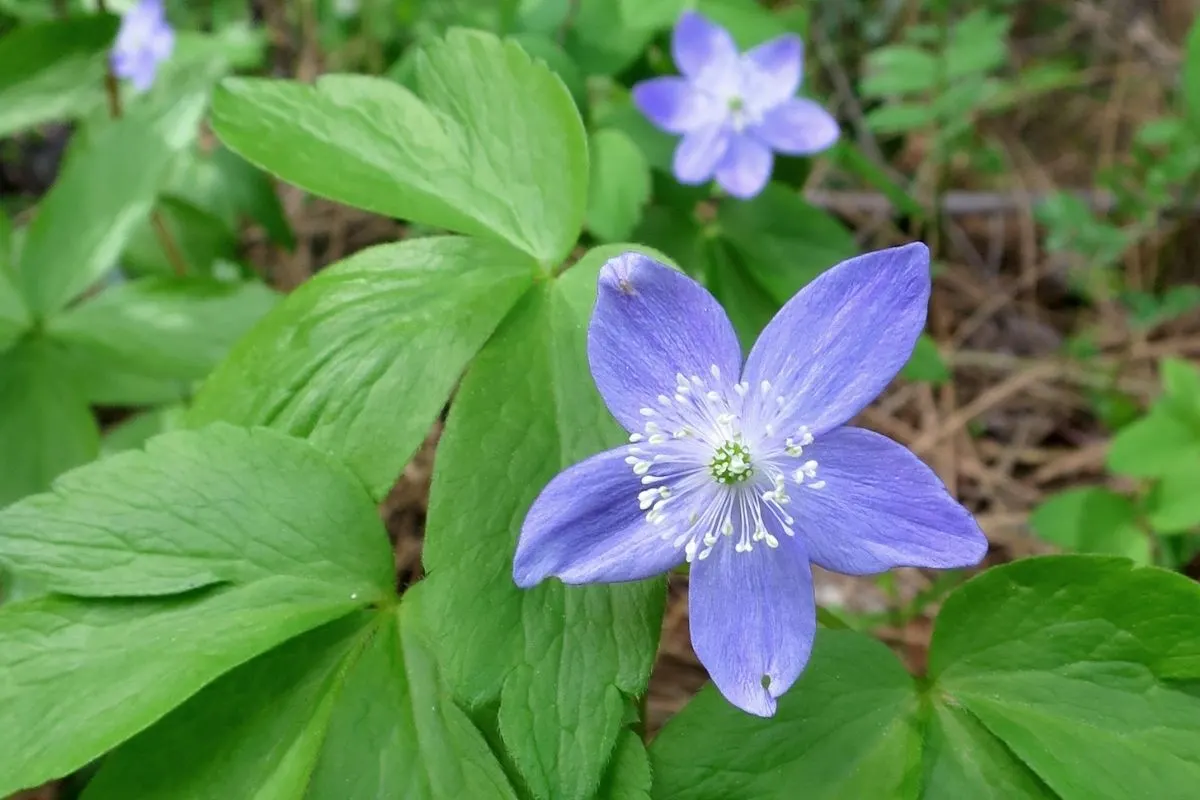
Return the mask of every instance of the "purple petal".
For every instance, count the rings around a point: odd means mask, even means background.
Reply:
[[[741,356],[738,340],[727,315],[711,294],[689,277],[639,253],[629,252],[608,261],[600,271],[596,303],[588,333],[588,358],[598,388],[612,414],[629,431],[640,431],[647,420],[641,409],[656,405],[659,395],[673,396],[677,374],[708,376],[714,364],[727,382],[735,382],[740,370]]]
[[[536,498],[523,523],[514,559],[513,573],[515,584],[526,589],[553,575],[568,584],[634,581],[665,573],[684,561],[684,552],[662,538],[663,528],[648,523],[639,505],[639,493],[645,488],[625,460],[631,448],[621,447],[592,457],[558,474]]]
[[[742,135],[732,137],[727,151],[716,171],[716,180],[729,194],[742,199],[747,199],[758,195],[768,182],[773,167],[773,156],[771,150],[751,137]]]
[[[907,361],[924,326],[931,287],[928,248],[920,242],[854,257],[821,274],[786,303],[762,332],[747,360],[743,378],[753,386],[767,380],[786,401],[777,409],[768,410],[775,429],[783,435],[806,425],[814,436],[842,425],[878,396]]]
[[[169,27],[164,25],[151,40],[148,46],[148,49],[151,55],[156,61],[161,62],[168,59],[173,51],[175,42],[175,32]]]
[[[675,63],[683,75],[693,79],[703,79],[734,74],[738,61],[737,47],[729,33],[698,13],[689,10],[682,15],[674,30],[672,40],[672,53]]]
[[[760,123],[752,128],[753,135],[777,152],[793,155],[807,155],[825,150],[836,142],[841,132],[836,119],[818,103],[806,98],[792,98],[767,112]]]
[[[721,119],[720,109],[715,107],[713,97],[695,90],[689,82],[677,76],[666,76],[640,82],[632,88],[633,103],[655,126],[669,133],[681,134]]]
[[[803,45],[799,37],[792,34],[777,37],[758,46],[741,56],[741,69],[743,98],[749,107],[760,110],[766,110],[794,96],[800,87],[802,79]]]
[[[988,550],[988,541],[971,514],[949,494],[935,473],[906,448],[875,432],[846,426],[821,436],[803,455],[818,461],[817,478],[826,482],[824,488],[793,491],[797,534],[802,538],[812,561],[825,569],[852,575],[873,574],[897,567],[958,568],[979,564]]]
[[[690,574],[689,607],[691,638],[696,655],[709,673],[715,685],[730,702],[749,713],[764,717],[774,715],[777,699],[795,682],[808,662],[816,627],[815,605],[809,561],[801,543],[780,533],[778,549],[758,544],[749,552],[736,552],[733,537],[722,537],[707,559],[693,561]],[[764,676],[770,681],[764,689]]]
[[[731,138],[729,130],[722,124],[713,124],[688,133],[684,135],[674,153],[673,172],[678,181],[684,184],[693,185],[704,183],[710,179],[729,149]]]

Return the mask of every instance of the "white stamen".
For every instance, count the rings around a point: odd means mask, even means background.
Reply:
[[[706,559],[716,547],[733,547],[735,553],[752,553],[757,542],[770,550],[778,548],[781,537],[796,537],[795,518],[785,510],[793,505],[789,490],[823,488],[826,481],[817,479],[819,464],[806,450],[815,438],[807,427],[793,428],[790,436],[777,440],[776,427],[791,415],[794,398],[785,397],[769,380],[759,380],[752,394],[749,382],[722,382],[720,367],[710,364],[707,378],[676,373],[674,391],[657,395],[653,404],[638,409],[644,420],[641,432],[631,433],[625,462],[640,482],[636,502],[647,523],[657,527],[657,535],[677,549],[682,549],[688,562]]]

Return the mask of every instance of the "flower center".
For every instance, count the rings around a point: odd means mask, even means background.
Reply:
[[[749,450],[744,444],[736,440],[731,440],[723,443],[717,448],[709,465],[710,472],[715,479],[724,484],[734,484],[743,482],[750,478],[754,473]]]
[[[673,393],[658,395],[656,403],[639,409],[645,420],[643,431],[630,434],[630,446],[626,460],[642,487],[635,498],[647,522],[662,529],[661,537],[684,551],[688,562],[706,559],[722,538],[731,537],[736,553],[751,552],[757,543],[773,549],[779,546],[779,535],[795,536],[794,519],[787,510],[793,488],[820,490],[826,482],[817,479],[818,462],[804,456],[814,436],[803,426],[789,436],[775,428],[790,411],[792,401],[765,380],[757,386],[725,380],[715,364],[706,377],[677,375]]]

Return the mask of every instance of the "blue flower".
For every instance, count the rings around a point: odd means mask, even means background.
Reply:
[[[120,78],[130,81],[139,93],[148,90],[153,84],[159,64],[169,58],[174,48],[175,34],[165,18],[165,13],[161,0],[142,0],[123,16],[116,40],[110,58],[114,74]]]
[[[693,649],[726,699],[748,712],[767,717],[807,664],[817,623],[810,563],[851,575],[873,574],[896,567],[957,568],[979,563],[988,542],[969,512],[953,499],[933,472],[904,447],[879,434],[845,424],[877,396],[905,364],[925,323],[930,286],[928,249],[918,243],[855,257],[825,272],[789,301],[763,331],[744,364],[734,328],[715,299],[695,281],[639,253],[624,253],[603,266],[587,343],[592,375],[611,413],[630,433],[629,444],[590,458],[562,472],[543,489],[523,523],[514,561],[514,581],[526,589],[553,575],[568,584],[634,581],[664,573],[686,561],[691,564],[689,607]]]
[[[812,100],[795,96],[802,82],[803,44],[795,35],[780,36],[739,55],[730,34],[696,12],[684,13],[673,32],[672,53],[682,76],[658,77],[634,85],[633,102],[652,123],[669,133],[683,135],[674,155],[673,173],[684,184],[703,184],[712,178],[731,195],[745,199],[759,194],[766,184],[773,168],[773,151],[790,155],[812,154],[830,147],[840,135],[837,122],[825,109]]]

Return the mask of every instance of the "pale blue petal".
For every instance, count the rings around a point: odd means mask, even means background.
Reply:
[[[740,64],[743,98],[749,108],[762,112],[794,96],[800,87],[802,79],[803,45],[799,37],[792,34],[786,34],[759,45],[741,56]]]
[[[843,424],[875,399],[906,363],[925,324],[931,285],[928,248],[920,242],[854,257],[823,273],[794,296],[764,329],[747,359],[743,378],[753,387],[765,380],[773,387],[772,396],[784,396],[784,403],[759,412],[769,418],[780,437],[807,426],[814,436]]]
[[[731,322],[712,295],[691,278],[640,253],[629,252],[608,261],[601,269],[597,291],[597,300],[588,331],[588,356],[593,376],[601,395],[615,418],[629,431],[640,432],[648,419],[640,409],[656,406],[659,395],[672,396],[675,392],[677,374],[703,376],[707,382],[714,364],[728,385],[736,381],[741,367],[741,351]]]
[[[711,96],[698,91],[685,79],[675,76],[664,76],[640,82],[632,87],[632,97],[635,105],[655,126],[669,133],[680,134],[708,125],[722,118],[722,111]]]
[[[769,180],[773,165],[773,155],[769,148],[749,136],[740,135],[732,137],[727,151],[716,171],[716,182],[731,195],[743,199],[752,198],[761,192]]]
[[[738,64],[738,52],[735,44],[729,33],[700,14],[689,10],[682,15],[673,32],[672,41],[672,54],[677,67],[683,75],[695,80],[704,80],[716,75],[732,75]]]
[[[110,58],[114,74],[131,82],[136,90],[143,91],[149,89],[154,80],[160,63],[169,57],[174,48],[175,38],[174,32],[166,21],[164,10],[159,0],[142,0],[123,16]]]
[[[821,489],[798,487],[791,492],[797,535],[801,537],[813,562],[826,569],[850,575],[874,574],[898,567],[959,568],[977,565],[987,553],[988,541],[971,514],[949,494],[937,475],[906,448],[879,434],[859,428],[844,427],[826,433],[805,450],[804,457],[818,462],[816,479],[826,482]]]
[[[164,25],[151,40],[148,49],[151,55],[156,61],[161,62],[167,60],[173,52],[175,41],[175,33],[171,28]]]
[[[513,574],[516,585],[527,589],[552,576],[570,584],[634,581],[665,573],[684,561],[684,553],[662,537],[664,528],[645,522],[645,512],[639,508],[639,493],[645,488],[625,460],[630,454],[629,447],[621,447],[592,457],[558,474],[543,490],[524,519],[514,559]]]
[[[692,562],[689,585],[689,614],[693,648],[718,689],[731,703],[749,713],[766,717],[775,714],[776,700],[792,686],[808,662],[816,629],[816,609],[809,561],[801,543],[779,532],[779,547],[773,549],[759,543],[750,552],[738,553],[734,546],[737,534],[720,540],[707,558]]]
[[[701,184],[711,179],[718,165],[725,156],[729,148],[731,139],[729,130],[722,124],[713,124],[685,134],[676,148],[673,161],[673,173],[680,183],[691,185]]]
[[[776,151],[790,155],[807,155],[825,150],[836,142],[841,132],[836,119],[818,103],[806,98],[792,98],[768,111],[760,122],[751,129],[754,136]]]

